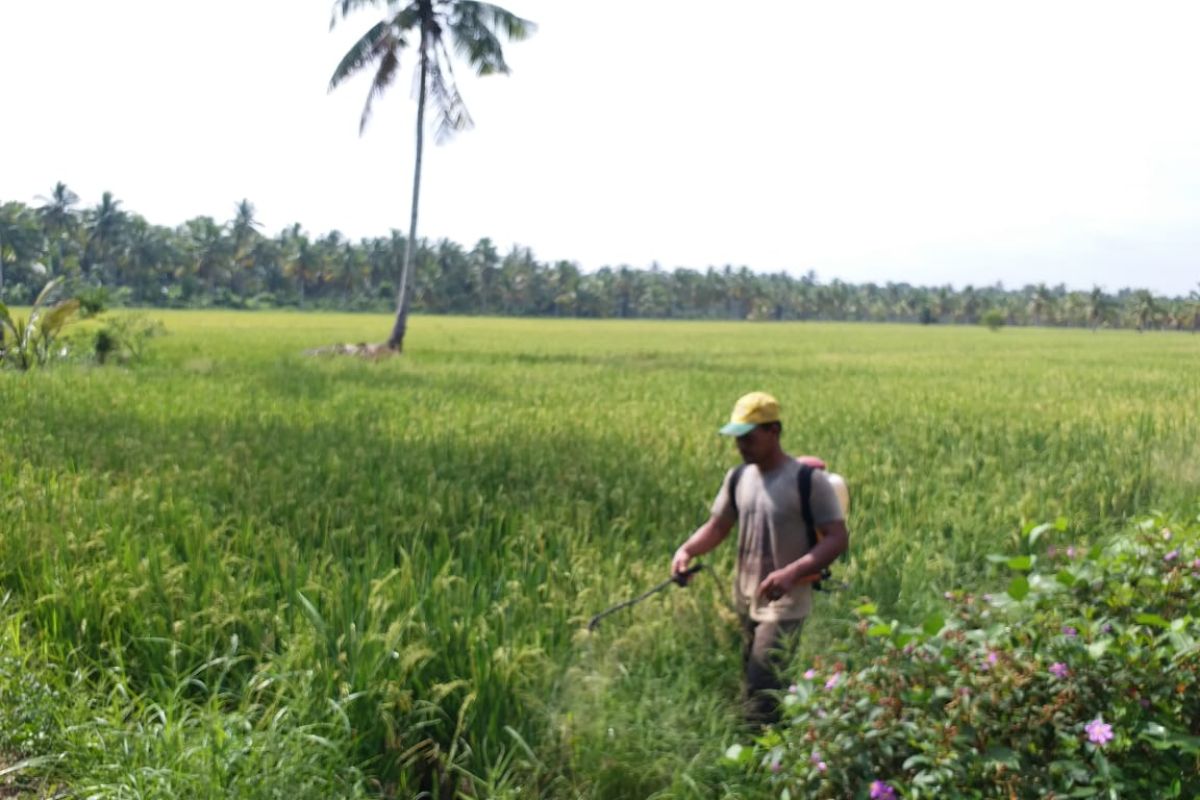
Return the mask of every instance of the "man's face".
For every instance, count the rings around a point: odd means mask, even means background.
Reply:
[[[777,435],[773,430],[769,430],[761,426],[757,426],[749,432],[736,438],[737,448],[744,462],[750,464],[760,464],[766,461],[777,445]]]

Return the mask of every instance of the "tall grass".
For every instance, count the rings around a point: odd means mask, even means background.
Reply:
[[[886,613],[917,618],[945,590],[979,579],[984,557],[1030,522],[1066,517],[1069,534],[1082,542],[1107,532],[1136,510],[1192,507],[1200,489],[1193,447],[1200,434],[1200,339],[1181,335],[834,325],[579,322],[417,318],[405,357],[375,364],[301,357],[308,346],[376,337],[387,321],[365,316],[163,312],[169,335],[155,342],[148,362],[133,369],[66,368],[25,375],[0,374],[0,591],[10,593],[3,652],[60,699],[38,705],[0,699],[0,708],[42,708],[43,740],[0,741],[9,758],[50,756],[20,771],[23,781],[57,781],[84,796],[570,796],[593,797],[753,795],[719,766],[717,756],[736,735],[737,646],[727,600],[733,547],[714,553],[712,575],[606,620],[596,635],[583,630],[589,615],[664,578],[673,548],[699,523],[734,452],[715,432],[737,395],[761,387],[782,398],[788,450],[822,455],[852,484],[852,558],[838,572],[851,588],[821,598],[803,647],[814,653],[853,623],[852,601],[866,594]],[[0,671],[1,699],[24,689]]]

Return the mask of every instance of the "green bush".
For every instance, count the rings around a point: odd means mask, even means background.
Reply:
[[[164,334],[165,330],[161,322],[150,319],[141,314],[135,313],[112,317],[106,320],[104,325],[94,332],[92,342],[92,349],[95,360],[101,364],[115,362],[123,365],[141,361],[144,357],[148,339]]]
[[[1006,569],[1007,590],[995,596],[947,593],[947,613],[930,615],[918,629],[881,620],[869,602],[857,609],[861,619],[855,635],[801,674],[784,698],[785,724],[764,734],[749,747],[734,746],[726,755],[769,785],[780,797],[1195,797],[1200,790],[1200,645],[1197,640],[1200,599],[1199,527],[1171,528],[1154,519],[1092,551],[1041,543],[1066,531],[1066,520],[1029,531],[1021,555],[991,557]]]

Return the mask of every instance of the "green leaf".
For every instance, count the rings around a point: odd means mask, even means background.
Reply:
[[[1157,614],[1149,613],[1142,613],[1135,616],[1135,622],[1156,627],[1165,629],[1170,627],[1171,622]]]
[[[926,617],[923,623],[923,629],[926,634],[930,636],[935,636],[941,631],[945,624],[944,617],[937,613],[933,613]]]
[[[1029,581],[1023,576],[1016,576],[1010,583],[1007,590],[1008,595],[1018,602],[1024,599],[1029,593]]]
[[[1033,565],[1033,560],[1031,556],[1019,556],[1011,558],[1006,562],[1008,567],[1013,570],[1023,572],[1027,572],[1031,570]]]
[[[1074,574],[1068,570],[1063,569],[1057,572],[1055,577],[1058,582],[1064,586],[1069,587],[1074,585],[1077,581],[1077,580]]]
[[[1055,519],[1054,526],[1055,530],[1059,532],[1066,532],[1068,525],[1068,519],[1064,516],[1060,516]]]
[[[870,627],[866,632],[868,636],[875,637],[882,637],[889,636],[892,630],[890,625],[883,623],[879,623]]]
[[[1028,545],[1031,549],[1043,534],[1054,527],[1049,523],[1043,523],[1033,528],[1028,535]]]
[[[994,564],[1006,564],[1009,560],[1010,556],[995,554],[990,554],[986,556],[987,561]]]
[[[859,606],[854,609],[855,613],[861,616],[869,616],[877,613],[877,608],[875,604],[871,603],[866,603]]]
[[[1002,764],[1014,769],[1020,769],[1020,762],[1017,753],[1009,748],[996,746],[989,749],[985,754],[987,759],[994,763]]]

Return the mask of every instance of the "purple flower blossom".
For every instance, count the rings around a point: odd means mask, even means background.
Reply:
[[[1078,631],[1073,627],[1065,624],[1062,628],[1062,634],[1068,637],[1073,637],[1077,636]]]
[[[1196,571],[1200,572],[1200,558],[1196,558],[1191,564],[1191,568]]]
[[[841,673],[836,671],[825,683],[825,690],[831,690],[837,687],[840,681]]]
[[[1049,672],[1059,679],[1065,679],[1069,674],[1069,670],[1065,663],[1059,662],[1055,662],[1048,668]]]
[[[1113,629],[1112,625],[1109,623],[1103,623],[1101,630],[1104,633],[1111,633]]]
[[[816,767],[819,772],[823,772],[827,771],[827,764],[823,761],[818,761]]]
[[[815,764],[821,762],[821,757],[819,751],[814,750],[810,756],[810,761]]]
[[[788,689],[789,694],[797,694],[800,688],[795,684],[791,684]]]
[[[998,661],[998,653],[995,651],[989,651],[987,658],[987,662],[991,665],[995,665]]]
[[[870,796],[871,800],[895,800],[896,796],[895,790],[891,786],[885,782],[880,780],[875,780],[870,785]]]
[[[772,773],[777,773],[781,771],[782,767],[781,762],[777,760],[771,762],[770,769]]]
[[[812,681],[816,676],[816,670],[811,668],[803,673],[803,679]]]
[[[1114,738],[1113,730],[1111,725],[1103,722],[1102,718],[1098,716],[1097,718],[1087,724],[1085,728],[1088,738],[1090,742],[1099,746],[1103,746]]]
[[[1077,552],[1075,546],[1069,546],[1066,550],[1066,554],[1068,558],[1073,559],[1076,557]]]
[[[1164,555],[1163,560],[1168,563],[1174,561],[1179,557],[1180,553],[1179,549],[1174,549]]]

